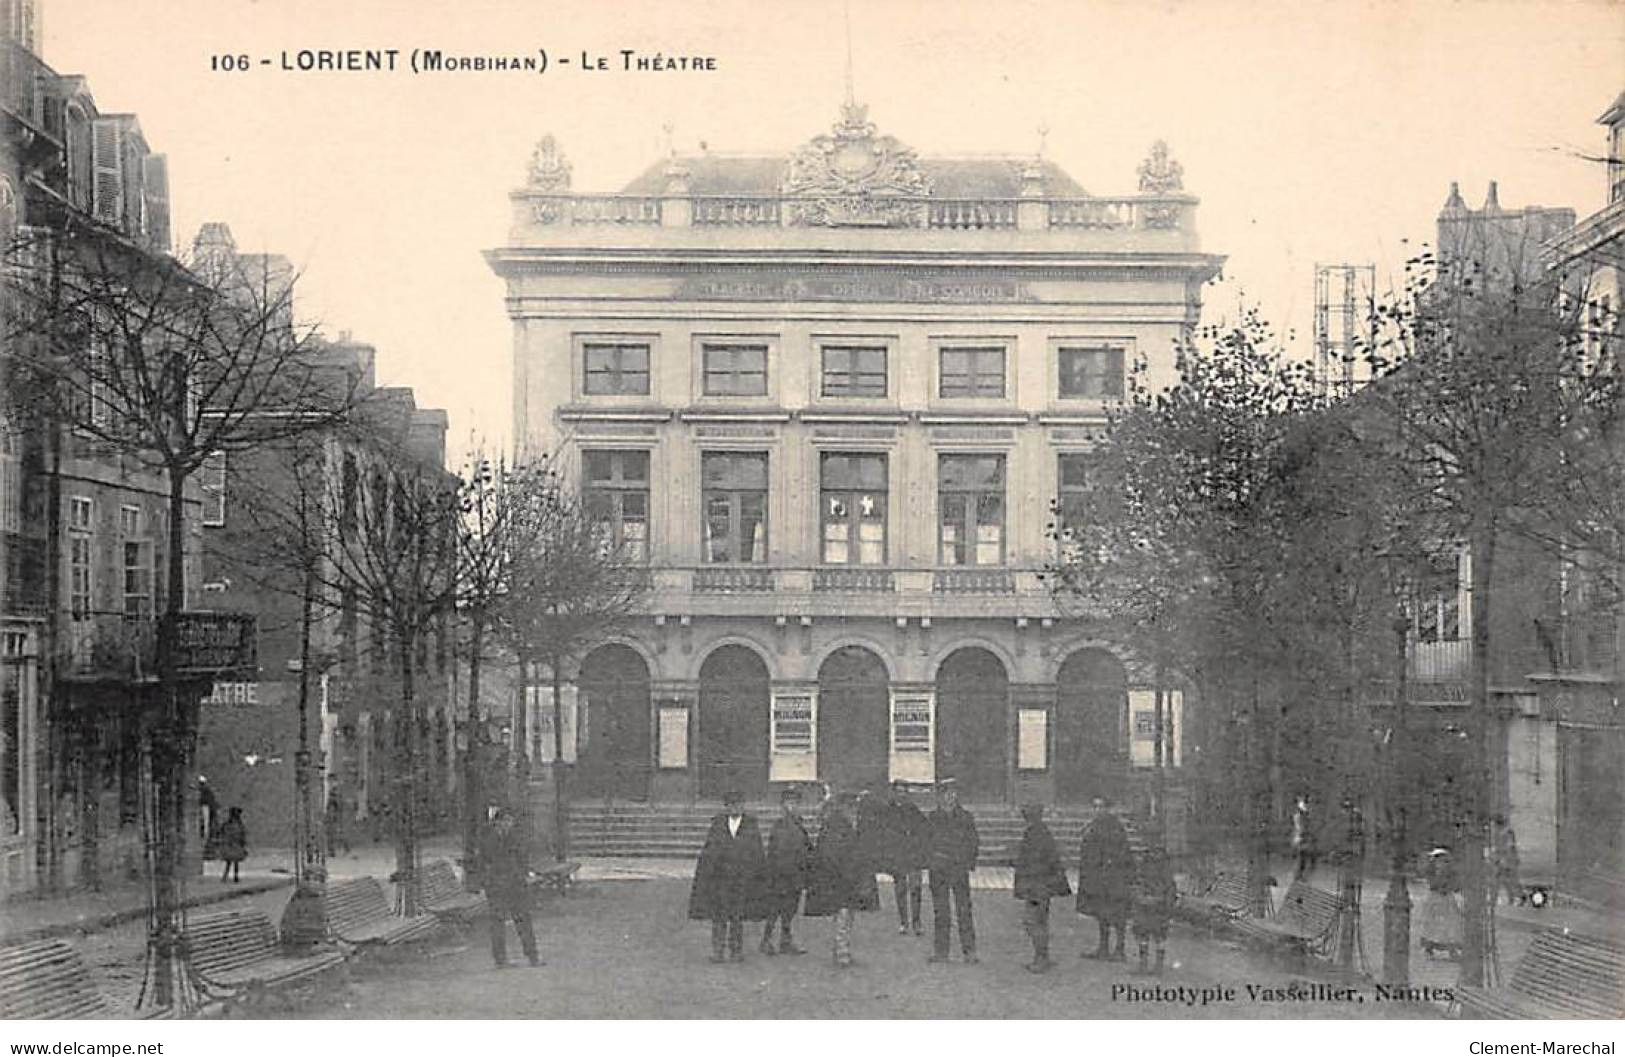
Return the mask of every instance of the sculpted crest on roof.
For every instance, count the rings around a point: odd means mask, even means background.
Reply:
[[[779,188],[784,195],[804,199],[791,204],[792,223],[819,226],[914,226],[919,223],[925,198],[934,192],[930,177],[920,169],[915,152],[890,136],[877,135],[875,125],[867,120],[867,106],[848,101],[830,135],[818,135],[792,156]]]

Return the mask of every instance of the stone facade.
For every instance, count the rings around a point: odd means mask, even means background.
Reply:
[[[1133,654],[1084,638],[1039,575],[1055,553],[1053,505],[1137,370],[1151,388],[1173,380],[1175,345],[1197,321],[1201,289],[1222,260],[1201,252],[1180,171],[1160,144],[1142,168],[1138,195],[1093,197],[1046,159],[918,157],[849,104],[834,128],[789,157],[672,156],[612,195],[572,193],[567,160],[551,137],[538,146],[527,186],[514,192],[509,245],[491,252],[514,324],[514,413],[520,453],[557,455],[610,527],[645,550],[656,588],[625,640],[588,655],[570,677],[578,792],[611,798],[681,800],[802,779],[870,788],[893,777],[922,781],[954,775],[972,800],[1071,799],[1125,791],[1131,762],[1151,762],[1147,736],[1153,675]],[[1183,723],[1171,705],[1170,763]]]

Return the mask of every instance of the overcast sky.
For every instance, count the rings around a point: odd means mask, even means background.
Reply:
[[[576,190],[614,190],[662,155],[668,123],[677,149],[785,153],[832,124],[844,92],[846,40],[841,0],[674,0],[628,3],[515,0],[44,0],[44,57],[58,72],[85,74],[101,110],[137,112],[152,149],[168,154],[176,240],[186,245],[203,220],[227,221],[244,250],[286,253],[303,272],[301,299],[307,316],[378,345],[382,380],[416,388],[420,405],[448,408],[454,449],[474,434],[504,438],[510,415],[510,332],[499,283],[479,253],[505,240],[509,190],[521,183],[533,142],[552,131],[573,164]],[[1133,193],[1136,168],[1153,139],[1166,138],[1195,195],[1204,249],[1229,256],[1226,290],[1210,293],[1209,317],[1233,310],[1239,286],[1307,352],[1315,261],[1364,261],[1397,278],[1409,248],[1427,240],[1451,179],[1475,208],[1495,178],[1503,206],[1570,205],[1583,216],[1605,204],[1602,128],[1593,122],[1625,87],[1625,5],[1574,0],[1513,3],[1122,2],[860,0],[850,12],[856,94],[880,129],[925,154],[1033,151],[1047,125],[1047,154],[1094,194]],[[282,73],[282,50],[429,47],[467,55],[546,52],[574,60],[543,74]],[[715,56],[717,72],[619,72],[619,49]],[[243,53],[257,62],[248,73],[212,72],[210,56]],[[611,72],[579,71],[581,51],[610,57]]]

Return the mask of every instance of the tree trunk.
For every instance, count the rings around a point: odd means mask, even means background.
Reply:
[[[485,620],[482,611],[477,608],[471,613],[471,624],[467,731],[463,759],[464,823],[463,830],[463,843],[465,862],[473,862],[477,854],[480,829],[484,816],[485,794],[483,769],[485,765],[485,724],[480,701],[482,657]]]
[[[561,659],[555,651],[551,659],[551,673],[554,714],[554,755],[555,830],[554,849],[556,861],[564,862],[568,855],[568,829],[569,813],[567,768],[564,753]]]
[[[410,917],[418,913],[420,891],[416,834],[417,790],[417,715],[414,678],[414,658],[415,642],[405,635],[397,636],[400,652],[401,696],[402,711],[397,732],[399,767],[396,827],[397,872],[402,913]]]
[[[196,733],[196,695],[180,685],[177,668],[176,634],[184,603],[185,573],[184,476],[171,467],[169,473],[165,606],[157,630],[157,717],[148,723],[148,739],[155,799],[150,857],[152,876],[149,904],[148,981],[154,1004],[166,1008],[189,1004],[189,966],[180,930],[184,902],[185,812],[185,779]]]
[[[1472,520],[1469,555],[1471,566],[1471,680],[1469,719],[1468,816],[1462,833],[1463,941],[1460,983],[1465,986],[1484,986],[1491,978],[1495,955],[1488,900],[1489,875],[1486,866],[1487,828],[1493,782],[1489,756],[1490,728],[1493,721],[1489,690],[1491,586],[1495,552],[1496,517],[1492,511],[1479,510]]]

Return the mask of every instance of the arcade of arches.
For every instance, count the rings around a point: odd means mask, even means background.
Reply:
[[[844,645],[825,656],[812,683],[774,682],[766,659],[752,646],[726,643],[711,650],[701,663],[697,688],[657,689],[645,658],[627,645],[608,644],[588,654],[578,674],[578,792],[584,796],[636,801],[684,790],[707,800],[730,790],[762,796],[778,781],[826,781],[841,788],[878,789],[895,777],[918,782],[953,775],[966,799],[989,804],[1032,794],[1034,777],[1042,780],[1041,795],[1062,802],[1082,802],[1095,795],[1123,796],[1135,756],[1130,750],[1134,701],[1150,692],[1130,690],[1130,676],[1120,660],[1104,648],[1083,648],[1064,658],[1054,686],[1013,685],[1001,657],[981,646],[964,646],[946,655],[928,685],[893,682],[886,660],[865,645]]]

